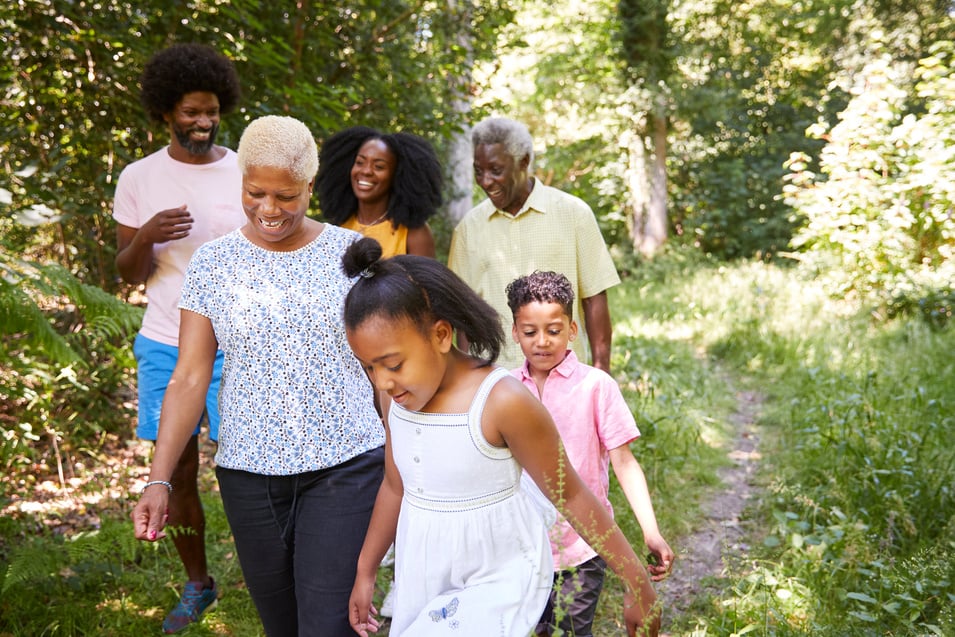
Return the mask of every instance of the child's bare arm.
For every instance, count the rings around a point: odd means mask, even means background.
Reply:
[[[610,460],[616,476],[642,530],[646,544],[656,559],[656,564],[650,564],[648,568],[654,581],[662,580],[668,574],[674,559],[674,554],[659,530],[644,472],[632,452],[627,443],[609,451]]]
[[[516,380],[512,382],[502,380],[494,389],[485,409],[483,429],[489,440],[498,437],[503,438],[515,457],[544,493],[565,516],[578,533],[601,555],[626,584],[628,595],[625,605],[625,614],[629,634],[657,635],[660,615],[649,576],[626,539],[609,514],[576,473],[565,454],[556,428],[547,409]]]
[[[361,636],[378,629],[378,623],[371,609],[377,570],[385,554],[395,539],[397,523],[403,491],[403,483],[391,456],[390,429],[385,425],[386,438],[385,459],[385,475],[377,496],[366,536],[358,559],[355,581],[349,604],[349,619],[354,630]]]

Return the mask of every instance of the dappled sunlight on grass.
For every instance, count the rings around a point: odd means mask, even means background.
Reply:
[[[832,298],[824,283],[797,269],[764,263],[700,264],[670,273],[665,263],[654,263],[641,281],[640,273],[610,295],[615,324],[614,370],[658,438],[646,441],[676,453],[654,449],[650,469],[660,500],[668,505],[671,489],[698,499],[707,489],[699,471],[683,474],[669,470],[686,453],[695,453],[694,462],[714,470],[723,459],[706,454],[725,445],[734,391],[729,380],[761,393],[766,400],[758,420],[762,431],[761,452],[771,461],[762,480],[769,490],[747,513],[752,525],[749,555],[719,578],[711,598],[701,599],[678,623],[679,634],[869,635],[876,626],[893,634],[946,634],[954,627],[955,581],[955,543],[951,543],[954,451],[948,443],[955,418],[955,367],[953,335],[917,319],[890,321],[863,308],[856,297]]]
[[[760,564],[752,564],[750,572],[719,600],[718,605],[723,621],[734,624],[734,634],[741,635],[749,633],[766,635],[780,632],[780,626],[786,626],[786,632],[797,634],[805,630],[806,622],[812,607],[813,591],[795,578],[777,572],[777,566],[771,563]]]
[[[166,613],[161,608],[153,606],[149,607],[143,607],[136,603],[129,597],[122,594],[116,594],[116,590],[108,593],[109,596],[101,601],[95,606],[98,611],[108,611],[118,613],[134,613],[142,617],[154,619],[160,622]]]

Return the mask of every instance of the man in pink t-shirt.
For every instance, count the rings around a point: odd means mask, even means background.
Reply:
[[[653,580],[661,580],[669,571],[675,556],[658,529],[645,477],[629,446],[639,435],[634,419],[615,381],[605,372],[580,362],[568,345],[577,335],[577,325],[573,319],[574,293],[570,282],[563,274],[538,271],[514,280],[506,288],[507,301],[513,316],[512,336],[520,346],[525,357],[525,364],[511,372],[548,408],[561,436],[570,463],[611,515],[613,511],[609,498],[609,465],[613,466],[617,478],[643,531],[645,541],[656,563],[647,566]],[[555,568],[555,587],[537,627],[536,635],[551,635],[556,628],[578,637],[590,636],[598,599],[602,588],[606,563],[561,517],[550,532]],[[558,603],[564,612],[555,612]]]
[[[238,76],[231,61],[208,46],[182,43],[155,53],[145,66],[141,81],[141,101],[150,119],[165,125],[171,135],[169,145],[126,167],[119,176],[112,213],[118,224],[116,267],[126,283],[145,283],[148,302],[142,325],[133,347],[138,367],[139,414],[137,436],[156,441],[162,399],[178,356],[179,318],[178,302],[186,268],[194,251],[204,243],[239,228],[246,220],[241,204],[241,176],[234,151],[214,144],[221,116],[236,107],[240,94]],[[163,621],[164,633],[176,633],[195,621],[217,599],[217,588],[208,571],[204,538],[205,520],[197,488],[199,423],[169,483],[149,483],[144,488],[166,488],[170,490],[168,525],[184,529],[172,537],[188,578],[180,602]],[[206,404],[210,440],[218,439],[218,390],[222,361],[218,355]]]

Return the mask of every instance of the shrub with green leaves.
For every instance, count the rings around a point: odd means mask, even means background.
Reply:
[[[142,308],[128,304],[96,287],[82,283],[64,268],[55,264],[38,264],[15,257],[0,246],[0,359],[4,362],[0,376],[0,394],[3,406],[0,410],[0,467],[8,471],[14,466],[52,460],[61,463],[59,446],[65,441],[67,447],[83,447],[98,439],[102,433],[126,426],[131,412],[121,406],[130,371],[134,366],[129,339],[141,324]]]
[[[941,41],[917,64],[895,61],[886,56],[869,64],[859,78],[851,102],[831,130],[820,124],[809,129],[813,136],[828,141],[819,158],[819,174],[812,170],[810,157],[796,152],[787,163],[791,172],[785,190],[787,201],[807,221],[792,243],[806,253],[800,257],[829,277],[833,291],[840,294],[855,293],[874,300],[891,314],[916,313],[937,325],[946,323],[951,312],[951,282],[955,273],[955,117],[955,72],[955,41]],[[922,298],[945,299],[927,311],[921,311]]]

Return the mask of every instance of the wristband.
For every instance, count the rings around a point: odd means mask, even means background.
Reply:
[[[173,487],[171,483],[167,481],[159,480],[155,480],[153,481],[149,481],[145,484],[141,490],[141,494],[145,493],[146,489],[151,486],[156,485],[162,485],[167,488],[169,493],[173,492]]]

